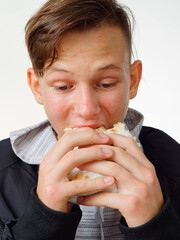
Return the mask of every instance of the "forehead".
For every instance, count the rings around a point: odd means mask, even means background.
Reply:
[[[70,54],[76,57],[86,55],[86,57],[89,56],[94,55],[101,57],[102,54],[104,58],[105,56],[106,55],[118,55],[119,53],[119,57],[124,57],[128,54],[129,54],[127,41],[122,30],[117,26],[106,25],[97,28],[93,28],[88,30],[83,31],[73,30],[65,34],[64,36],[58,45],[57,48],[59,55],[59,59],[63,59],[62,58],[67,56]]]
[[[108,69],[126,69],[130,66],[128,46],[126,39],[122,31],[119,27],[106,25],[102,27],[90,29],[91,30],[82,31],[74,30],[65,34],[59,43],[57,47],[58,54],[58,58],[46,73],[49,73],[57,69],[62,69],[66,72],[78,73],[80,74],[86,72],[96,72],[97,70]]]

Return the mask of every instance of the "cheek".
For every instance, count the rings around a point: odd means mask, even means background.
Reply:
[[[44,106],[46,113],[49,118],[53,117],[55,118],[65,114],[67,108],[67,104],[62,97],[58,96],[56,96],[49,94],[49,95],[47,94],[45,98],[43,100]]]
[[[118,111],[117,109],[119,109],[123,108],[127,106],[129,101],[129,96],[126,91],[122,92],[122,93],[118,91],[119,92],[115,92],[109,96],[106,96],[103,101],[105,105],[106,105],[110,112],[111,111],[115,111],[119,112]]]
[[[105,108],[107,112],[109,117],[113,123],[113,124],[119,121],[123,121],[126,114],[129,102],[129,96],[128,92],[124,90],[125,91],[112,92],[114,93],[110,95],[105,97],[103,101],[104,103],[104,108]]]

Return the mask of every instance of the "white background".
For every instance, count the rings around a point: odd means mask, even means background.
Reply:
[[[125,4],[131,8],[136,18],[135,39],[135,43],[139,59],[143,61],[143,76],[138,95],[135,100],[131,101],[130,106],[135,108],[143,113],[145,117],[144,125],[149,125],[163,130],[180,142],[180,112],[179,107],[180,97],[179,93],[180,83],[180,76],[179,72],[180,64],[179,58],[180,50],[180,0],[124,0],[120,2]],[[29,18],[45,1],[43,0],[9,0],[5,1],[0,0],[0,139],[8,137],[10,131],[25,127],[40,122],[46,118],[42,107],[36,103],[27,85],[26,70],[31,65],[29,60],[24,41],[24,27]]]

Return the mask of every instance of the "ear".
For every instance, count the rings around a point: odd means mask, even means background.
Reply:
[[[135,61],[131,66],[131,72],[130,87],[130,99],[133,99],[137,94],[138,89],[142,74],[142,62],[139,60]]]
[[[43,103],[41,91],[40,84],[40,80],[35,73],[33,69],[34,68],[29,68],[27,71],[28,84],[34,96],[36,101],[40,104],[43,105]]]

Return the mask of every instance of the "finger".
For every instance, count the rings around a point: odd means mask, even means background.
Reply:
[[[113,185],[115,181],[115,180],[113,177],[109,176],[105,177],[102,177],[94,179],[78,180],[67,182],[61,187],[61,192],[63,192],[64,193],[66,198],[69,199],[70,197],[82,195],[84,194],[97,192],[107,188]]]
[[[50,162],[52,166],[52,164],[56,164],[68,151],[72,150],[76,147],[78,146],[82,146],[96,144],[104,144],[108,142],[109,138],[106,134],[103,133],[87,127],[83,128],[81,128],[67,131],[60,139],[54,147],[46,156],[46,162]]]
[[[155,205],[154,202],[152,198],[148,198],[147,200],[141,200],[141,196],[135,195],[130,195],[105,192],[101,192],[88,196],[84,197],[80,197],[77,199],[77,203],[81,205],[92,206],[99,206],[97,207],[104,206],[109,207],[114,209],[118,209],[121,213],[126,219],[127,223],[131,225],[132,226],[136,226],[141,225],[147,222],[155,216],[156,216],[158,212],[162,209],[163,204],[161,202],[160,206],[156,201]]]
[[[110,143],[114,146],[122,148],[122,149],[128,153],[133,157],[135,158],[140,162],[147,167],[149,167],[151,164],[137,144],[135,140],[136,139],[134,139],[130,137],[124,136],[117,134],[109,134],[110,139]]]
[[[124,217],[129,211],[132,215],[132,212],[135,212],[135,201],[133,197],[129,195],[120,194],[107,192],[100,192],[87,196],[81,196],[77,198],[77,203],[81,205],[89,206],[93,206],[102,207],[102,206],[107,207],[114,209],[118,209]]]
[[[142,174],[146,167],[143,164],[133,157],[128,153],[119,147],[109,146],[103,145],[105,146],[101,146],[101,147],[113,152],[113,154],[109,155],[109,158],[107,156],[107,160],[109,159],[109,160],[114,162],[116,163],[127,170],[129,172],[139,179],[144,179],[144,174]],[[99,169],[96,169],[95,165],[92,164],[88,162],[86,162],[80,166],[78,167],[82,170],[96,171]],[[94,166],[93,169],[90,170],[90,169],[93,165]],[[102,164],[102,163],[103,162],[99,163]],[[117,167],[116,171],[118,169]]]
[[[96,161],[87,163],[80,166],[80,169],[94,172],[98,173],[102,175],[110,175],[114,177],[117,180],[116,183],[118,190],[118,192],[122,194],[126,194],[130,192],[134,192],[135,193],[140,192],[140,196],[141,195],[143,190],[146,193],[147,186],[151,189],[156,189],[156,192],[159,192],[160,187],[156,174],[154,167],[152,169],[144,167],[144,165],[142,171],[139,170],[138,174],[133,174],[126,169],[122,166],[114,162],[109,161],[105,160],[106,161]]]
[[[83,170],[91,171],[102,175],[109,176],[109,175],[114,177],[117,181],[117,186],[119,191],[123,191],[127,188],[131,188],[133,182],[137,181],[136,177],[134,176],[122,166],[114,162],[105,160],[106,161],[96,161],[87,163],[80,166],[80,169]]]
[[[121,205],[123,209],[123,206],[127,206],[127,201],[129,196],[127,195],[120,194],[108,192],[99,192],[88,196],[82,196],[78,197],[77,202],[78,204],[82,205],[91,206],[95,206],[99,207],[102,206],[109,207],[115,209],[119,209]]]
[[[93,161],[97,161],[110,158],[112,156],[113,152],[110,148],[105,146],[101,147],[97,145],[96,145],[89,148],[83,148],[69,151],[56,165],[56,167],[52,173],[52,178],[57,180],[62,179],[66,179],[69,173],[76,167],[85,163]]]
[[[123,167],[131,173],[136,177],[139,179],[143,180],[144,179],[144,175],[143,172],[146,171],[147,167],[143,164],[141,163],[143,162],[136,160],[138,159],[134,157],[127,152],[122,149],[123,148],[115,147],[111,147],[111,149],[113,152],[114,153],[112,158],[110,159],[113,161],[117,163]]]

